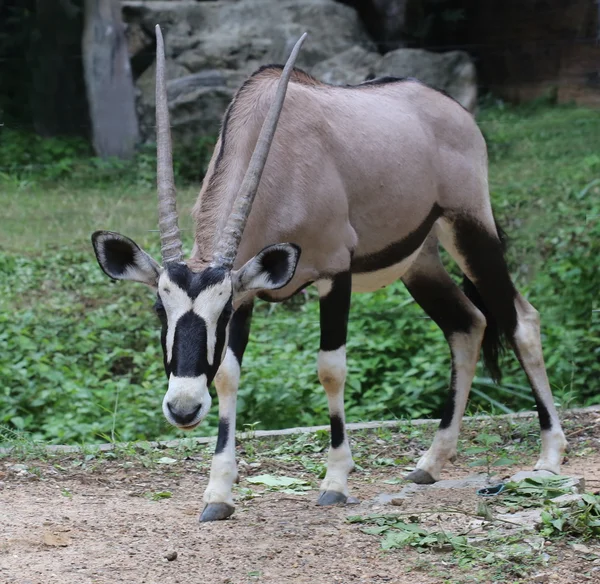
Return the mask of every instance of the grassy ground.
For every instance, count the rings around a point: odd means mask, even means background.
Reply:
[[[164,385],[158,339],[158,327],[151,312],[152,294],[141,286],[109,282],[96,267],[88,236],[97,228],[123,232],[158,256],[152,160],[145,154],[131,166],[100,164],[78,150],[44,146],[42,171],[33,164],[0,172],[0,425],[32,433],[32,437],[57,442],[173,438],[159,411]],[[547,362],[558,403],[584,406],[600,399],[600,315],[598,309],[600,238],[600,117],[597,112],[578,108],[538,106],[530,108],[488,107],[479,118],[489,144],[491,194],[498,219],[511,236],[510,258],[515,279],[542,313]],[[449,370],[448,352],[442,335],[414,303],[400,284],[374,294],[354,296],[349,339],[348,417],[350,421],[434,415],[440,412]],[[240,423],[265,428],[326,423],[326,400],[318,385],[315,362],[319,336],[317,306],[310,291],[286,306],[258,306],[244,369],[240,399]],[[474,387],[471,410],[508,411],[531,407],[532,399],[514,360],[508,360],[504,385],[494,387],[481,370]],[[188,213],[200,184],[187,182],[178,195],[185,247],[191,249],[191,223]],[[20,159],[5,140],[0,146],[0,162]],[[214,433],[217,421],[213,411],[203,430]]]
[[[210,565],[203,578],[209,583],[286,582],[389,582],[407,583],[450,584],[548,582],[552,584],[594,583],[600,568],[600,549],[597,538],[600,528],[599,420],[597,412],[562,414],[571,449],[564,462],[563,474],[586,477],[586,507],[576,514],[547,499],[561,493],[556,481],[548,484],[528,483],[492,498],[477,497],[474,485],[449,488],[421,487],[411,496],[383,506],[378,497],[383,493],[397,493],[407,484],[402,478],[430,443],[435,425],[415,425],[407,421],[395,427],[351,432],[350,437],[356,468],[349,481],[350,492],[361,500],[355,507],[319,508],[314,505],[325,469],[329,432],[270,438],[247,436],[237,442],[240,482],[233,488],[237,508],[232,520],[210,525],[196,524],[214,446],[185,441],[172,448],[156,448],[145,442],[120,445],[110,452],[100,452],[89,446],[74,454],[50,453],[25,438],[14,441],[12,453],[0,452],[0,504],[6,500],[3,532],[0,536],[0,578],[10,583],[30,580],[73,584],[83,581],[114,582],[114,569],[128,582],[156,581],[193,583],[201,566]],[[443,479],[462,479],[477,472],[490,477],[493,484],[534,463],[539,447],[539,427],[535,418],[465,420],[456,463],[445,469]],[[524,529],[515,526],[519,514],[544,509],[541,519],[525,521]],[[177,563],[165,563],[162,555],[178,551]]]

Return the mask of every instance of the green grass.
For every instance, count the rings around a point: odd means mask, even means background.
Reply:
[[[143,286],[123,282],[111,283],[97,267],[88,238],[93,229],[108,229],[125,233],[158,257],[153,162],[150,154],[142,154],[130,165],[93,161],[84,150],[35,140],[25,161],[20,140],[0,143],[0,232],[0,426],[31,433],[32,438],[65,443],[168,438],[179,435],[164,422],[160,407],[165,384],[158,339],[158,325],[151,309],[153,294]],[[577,107],[494,107],[483,111],[479,119],[489,144],[491,192],[496,215],[510,236],[509,256],[515,281],[541,312],[548,371],[559,404],[584,405],[600,401],[600,315],[597,311],[600,288],[600,113]],[[347,400],[349,421],[438,415],[444,402],[449,370],[448,348],[440,332],[415,304],[400,283],[370,295],[354,295],[348,347],[349,361]],[[327,402],[317,380],[318,306],[311,290],[285,305],[258,304],[245,362],[239,401],[239,427],[250,423],[261,429],[327,423]],[[525,378],[512,357],[505,362],[505,384],[498,388],[479,370],[469,411],[509,411],[532,407]],[[192,234],[189,213],[200,184],[180,181],[179,205],[185,248],[191,250]],[[215,406],[201,432],[214,433],[217,423]],[[38,152],[45,165],[37,169],[32,152]],[[11,160],[24,160],[25,165],[5,168]],[[187,160],[180,160],[181,169],[194,166]]]
[[[145,246],[156,246],[157,239],[156,192],[150,187],[131,185],[122,188],[118,183],[105,187],[75,188],[65,181],[57,185],[3,183],[0,192],[0,203],[2,211],[0,238],[0,250],[14,254],[31,255],[35,253],[50,253],[54,250],[89,250],[91,233],[100,228],[124,233]],[[184,232],[184,238],[189,250],[192,240],[192,223],[189,211],[197,195],[197,188],[185,187],[178,194],[178,204],[181,216],[181,228]]]

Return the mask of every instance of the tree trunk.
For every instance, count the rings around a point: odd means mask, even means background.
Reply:
[[[82,42],[84,71],[92,129],[92,140],[96,153],[102,157],[116,157],[126,159],[133,155],[138,138],[138,124],[136,115],[134,89],[119,0],[85,0],[85,22]]]

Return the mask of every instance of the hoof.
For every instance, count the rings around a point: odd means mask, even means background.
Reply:
[[[405,479],[413,482],[417,484],[432,484],[436,482],[433,478],[428,472],[418,468],[408,474]]]
[[[226,503],[211,503],[206,505],[200,517],[200,522],[208,522],[222,520],[226,519],[231,516],[234,512],[234,507]]]
[[[316,505],[322,506],[341,505],[346,504],[348,500],[347,496],[340,492],[332,491],[323,491],[320,495]]]

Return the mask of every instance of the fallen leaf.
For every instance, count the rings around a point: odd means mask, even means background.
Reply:
[[[67,535],[58,533],[54,533],[46,532],[43,536],[43,541],[45,545],[53,547],[65,547],[71,544],[71,540]]]
[[[247,481],[254,484],[262,484],[266,486],[279,488],[284,487],[288,487],[296,485],[306,485],[307,481],[300,479],[291,477],[270,475],[266,474],[247,478]]]
[[[159,464],[173,464],[178,462],[177,459],[172,458],[168,457],[162,457],[156,461]]]

